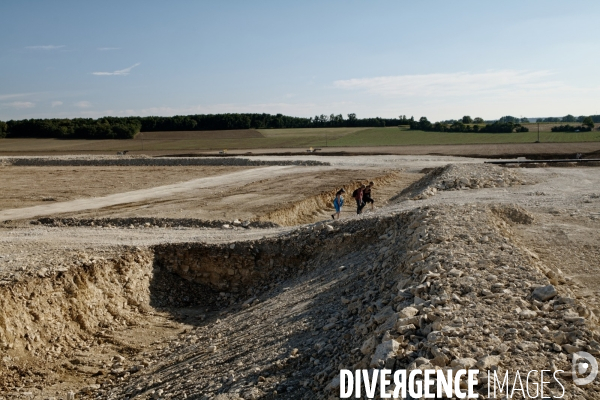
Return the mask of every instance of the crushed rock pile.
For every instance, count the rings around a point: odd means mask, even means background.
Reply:
[[[165,228],[177,227],[194,228],[221,228],[225,229],[246,228],[244,229],[258,228],[263,229],[280,227],[278,224],[268,221],[245,221],[235,220],[231,221],[219,220],[202,220],[191,218],[165,218],[143,217],[115,218],[63,218],[45,217],[29,222],[32,224],[39,224],[53,226],[86,226],[109,227],[144,228],[158,227]]]
[[[577,167],[596,167],[600,166],[600,161],[583,161],[578,161],[551,162],[520,162],[500,164],[504,167],[509,168],[549,168],[556,167],[554,168]]]
[[[417,200],[425,199],[434,195],[439,191],[502,187],[528,184],[518,171],[489,164],[450,164],[446,166],[436,168],[430,171],[422,178],[404,190],[398,195],[390,200],[402,200],[406,199]]]
[[[339,369],[466,369],[495,370],[502,376],[509,371],[511,387],[515,372],[546,369],[568,371],[559,376],[566,390],[564,399],[600,398],[600,387],[597,382],[581,388],[570,382],[570,356],[580,349],[600,357],[600,336],[592,330],[596,317],[577,300],[559,271],[542,265],[533,253],[514,244],[509,238],[519,219],[510,219],[516,213],[495,211],[483,206],[440,206],[419,209],[390,216],[313,226],[280,240],[300,247],[307,242],[320,244],[302,265],[284,264],[280,267],[292,272],[285,278],[271,282],[265,280],[262,293],[247,292],[246,297],[209,318],[209,323],[201,324],[164,345],[160,354],[142,354],[149,360],[148,367],[120,375],[121,383],[102,382],[100,389],[88,395],[96,399],[141,398],[255,399],[280,397],[290,399],[339,398]],[[545,395],[561,396],[561,387],[554,383],[545,386]],[[487,373],[479,375],[479,394],[487,395]],[[224,305],[231,295],[223,291]]]
[[[39,156],[37,157],[4,157],[0,158],[1,165],[26,166],[203,166],[207,165],[214,166],[269,166],[273,165],[322,166],[327,166],[332,165],[328,162],[312,160],[263,160],[232,157],[228,158],[220,157],[214,158],[192,157],[157,157],[153,158],[145,156],[49,156],[47,157]]]

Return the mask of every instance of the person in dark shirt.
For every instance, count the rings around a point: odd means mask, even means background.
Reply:
[[[374,187],[374,182],[371,181],[365,188],[363,191],[363,201],[365,205],[369,203],[371,204],[371,210],[375,209],[374,208],[374,201],[372,197],[371,196],[371,192],[373,185]]]

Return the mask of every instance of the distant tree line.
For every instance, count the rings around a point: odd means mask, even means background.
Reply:
[[[583,123],[588,117],[594,123],[600,123],[600,115],[582,116],[576,117],[570,114],[563,117],[558,117],[538,118],[535,122],[562,123]]]
[[[528,118],[524,117],[520,118],[511,116],[503,116],[496,122],[503,123],[511,123],[515,124],[528,123],[530,122]]]
[[[281,114],[249,114],[231,113],[227,114],[205,114],[164,117],[153,116],[145,117],[106,117],[95,119],[85,118],[63,119],[36,119],[0,121],[0,137],[15,137],[81,139],[132,139],[138,132],[171,131],[192,131],[215,130],[301,128],[336,127],[379,127],[409,125],[412,130],[447,132],[472,132],[495,133],[524,132],[529,130],[520,124],[530,121],[526,118],[504,116],[496,121],[485,121],[479,117],[473,118],[469,116],[432,123],[424,116],[417,121],[412,117],[401,115],[396,118],[358,118],[355,113],[347,114],[346,119],[342,114],[318,115],[310,118],[286,116]],[[600,123],[600,115],[574,117],[568,115],[561,118],[550,118],[538,119],[538,122],[550,122],[581,123],[581,127],[573,127],[567,124],[556,128],[560,131],[589,130],[594,129],[594,123]]]
[[[5,122],[1,121],[0,122],[0,138],[2,138],[6,137],[7,132],[8,128],[8,126]]]
[[[418,122],[414,120],[410,121],[410,130],[417,130],[441,132],[456,132],[479,133],[501,133],[524,132],[529,132],[528,128],[514,122],[508,122],[505,120],[496,121],[490,124],[483,125],[471,124],[477,120],[483,122],[481,118],[472,119],[466,116],[459,120],[454,120],[450,123],[445,121],[432,123],[425,117],[421,117]]]
[[[164,117],[153,116],[145,117],[105,117],[97,119],[76,118],[72,119],[34,119],[0,122],[0,137],[15,137],[81,139],[126,139],[133,138],[138,132],[173,131],[232,130],[238,129],[303,128],[330,127],[378,127],[408,125],[410,120],[403,116],[396,118],[357,118],[356,114],[352,113],[345,118],[340,114],[336,115],[332,114],[328,116],[324,114],[309,118],[287,116],[280,114],[235,114],[210,114]]]
[[[554,132],[578,132],[576,131],[582,132],[591,131],[595,126],[594,119],[590,116],[583,118],[581,126],[573,126],[569,124],[556,126],[551,129]]]
[[[587,132],[592,130],[592,128],[585,126],[574,126],[567,124],[565,125],[561,125],[552,127],[551,130],[553,132]]]
[[[5,123],[6,127],[5,137],[24,138],[52,138],[75,139],[129,139],[134,137],[141,129],[141,123],[138,118],[132,117],[119,118],[117,117],[106,117],[98,119],[79,118],[71,119],[32,119],[15,121],[11,120]]]
[[[397,118],[357,118],[355,113],[349,113],[345,119],[342,114],[318,115],[308,118],[287,116],[280,114],[262,114],[207,114],[167,117],[139,117],[143,132],[162,131],[217,130],[246,129],[271,129],[294,128],[337,127],[376,127],[395,126],[408,123],[405,116]]]
[[[509,122],[514,124],[521,123],[530,123],[529,119],[524,117],[523,118],[519,118],[511,116],[504,116],[497,120],[492,120],[484,121],[481,117],[472,118],[469,116],[464,116],[459,119],[452,119],[441,121],[439,122],[445,123],[450,125],[460,121],[464,124],[490,124],[496,122],[502,122],[500,123]]]

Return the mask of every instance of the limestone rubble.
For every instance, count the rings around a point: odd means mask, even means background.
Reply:
[[[414,203],[408,210],[367,214],[361,218],[325,222],[301,226],[275,237],[230,243],[166,243],[141,249],[129,248],[122,257],[84,261],[78,270],[52,271],[53,277],[39,276],[36,282],[48,285],[46,292],[33,294],[35,286],[24,281],[15,287],[3,287],[0,346],[16,346],[45,359],[67,353],[73,365],[74,348],[95,345],[98,335],[94,327],[143,323],[143,315],[157,311],[172,313],[174,318],[186,320],[191,326],[176,337],[155,343],[159,347],[105,362],[95,375],[96,382],[76,392],[76,398],[105,399],[273,399],[339,399],[339,369],[480,369],[478,392],[486,399],[488,387],[486,371],[509,372],[511,389],[516,371],[563,370],[559,375],[566,399],[600,399],[600,386],[596,381],[582,388],[573,384],[570,371],[572,354],[582,350],[600,358],[600,337],[595,313],[579,299],[559,268],[543,264],[539,256],[516,241],[514,232],[536,220],[526,209],[511,204],[445,204],[420,206],[418,202],[439,190],[459,190],[528,184],[519,171],[492,166],[462,165],[435,170],[395,199]],[[4,357],[1,393],[14,393],[20,381],[13,358]],[[560,384],[546,384],[545,395],[562,396]],[[9,321],[7,309],[22,316]],[[69,339],[58,343],[55,338],[63,333]],[[96,309],[85,309],[86,302],[95,302]],[[200,316],[189,310],[203,308]]]
[[[600,338],[590,328],[596,317],[577,301],[563,280],[549,279],[553,272],[536,262],[535,255],[520,248],[511,241],[511,232],[519,224],[501,217],[489,207],[464,206],[460,207],[428,207],[387,217],[333,224],[334,232],[316,224],[306,232],[283,238],[276,246],[293,253],[318,241],[321,248],[305,261],[297,260],[291,255],[277,260],[275,265],[288,269],[289,274],[277,278],[278,284],[260,288],[256,285],[235,297],[248,299],[239,306],[235,303],[213,323],[200,326],[169,344],[150,367],[130,376],[126,384],[103,391],[96,398],[118,398],[134,395],[152,397],[161,389],[175,398],[202,394],[201,399],[226,393],[230,398],[269,398],[277,394],[286,398],[337,398],[339,369],[387,368],[398,369],[447,369],[474,368],[504,372],[559,369],[569,372],[560,376],[567,391],[564,398],[579,399],[584,390],[570,383],[570,353],[581,350],[600,356]],[[481,395],[487,393],[487,374],[480,373]],[[587,396],[598,396],[597,384],[584,389]],[[558,397],[561,393],[560,386],[553,384],[545,388]],[[244,250],[253,244],[235,244]]]

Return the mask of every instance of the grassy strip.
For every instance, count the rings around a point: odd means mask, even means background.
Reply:
[[[329,143],[330,146],[375,146],[398,145],[429,145],[452,144],[490,144],[513,143],[534,143],[537,139],[537,131],[505,134],[429,132],[419,131],[401,130],[397,128],[372,128],[353,133],[340,138]],[[540,141],[550,143],[573,142],[589,142],[600,141],[600,131],[571,133],[549,132],[540,132]]]

